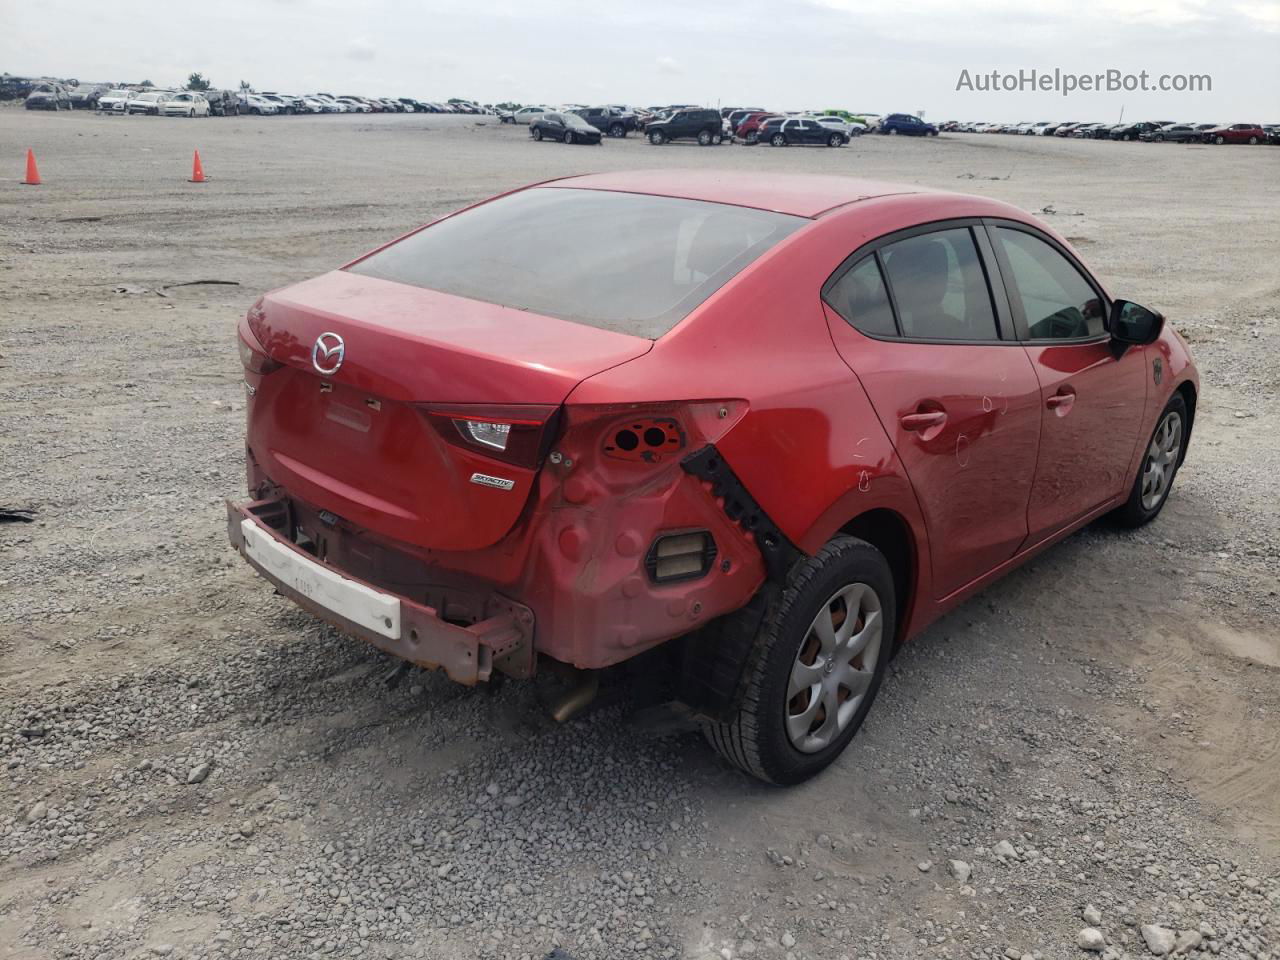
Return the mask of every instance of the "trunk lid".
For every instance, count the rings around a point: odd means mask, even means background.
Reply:
[[[522,413],[544,420],[584,378],[648,352],[650,340],[348,272],[335,271],[267,295],[252,327],[266,353],[283,367],[261,377],[249,409],[248,441],[258,462],[274,482],[312,504],[394,540],[440,550],[473,550],[498,542],[517,520],[532,488],[539,466],[513,463],[454,434],[451,420],[427,414],[425,404],[458,415],[474,407],[487,419],[520,418]],[[342,362],[327,376],[313,366],[313,346],[326,332],[343,338]],[[337,354],[319,358],[331,369]]]

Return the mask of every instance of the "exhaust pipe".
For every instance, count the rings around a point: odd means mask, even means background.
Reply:
[[[580,712],[594,700],[599,690],[599,671],[592,670],[588,671],[574,671],[581,678],[574,686],[549,705],[551,716],[557,723],[566,723]]]

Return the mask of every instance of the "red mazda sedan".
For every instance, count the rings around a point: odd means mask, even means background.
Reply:
[[[230,539],[247,560],[284,595],[348,633],[415,664],[441,668],[462,684],[531,673],[549,659],[590,673],[647,653],[725,758],[768,782],[796,783],[829,765],[860,728],[895,648],[958,602],[1100,515],[1136,526],[1158,515],[1185,454],[1196,410],[1198,378],[1185,342],[1154,311],[1111,297],[1062,238],[1023,212],[994,200],[844,178],[655,171],[570,178],[519,189],[438,220],[339,269],[264,296],[238,326],[248,399],[248,502],[229,505]]]

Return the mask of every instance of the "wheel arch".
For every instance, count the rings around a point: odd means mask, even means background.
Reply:
[[[1195,385],[1189,378],[1179,383],[1174,392],[1182,396],[1187,408],[1187,423],[1179,458],[1179,465],[1184,461],[1189,447],[1192,431],[1194,426],[1196,413],[1197,393]]]
[[[885,557],[893,577],[895,594],[895,633],[893,649],[894,654],[900,648],[906,636],[906,631],[919,583],[920,552],[910,525],[904,516],[889,508],[877,507],[863,512],[852,518],[839,529],[839,533],[856,537],[871,544]]]

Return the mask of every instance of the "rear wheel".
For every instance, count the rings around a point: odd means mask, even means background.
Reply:
[[[1176,392],[1162,413],[1148,444],[1137,476],[1126,503],[1112,513],[1112,518],[1122,526],[1135,527],[1143,525],[1155,518],[1164,506],[1181,462],[1188,420],[1188,413],[1184,396]]]
[[[574,141],[574,135],[572,131],[565,131],[563,138],[563,143],[570,146]]]
[[[1248,145],[1256,145],[1258,142],[1258,138],[1255,136],[1250,136],[1248,140]]]
[[[890,128],[888,132],[891,135],[896,135],[899,133],[898,132],[897,128]]]
[[[609,127],[608,132],[609,136],[616,138],[625,138],[626,132],[624,125],[620,123],[614,123]]]
[[[653,145],[662,145],[666,139],[662,131],[655,130],[650,132],[648,135],[649,142]]]
[[[1157,142],[1164,142],[1165,138],[1163,134],[1158,134],[1153,138]]]
[[[703,130],[697,135],[697,142],[702,146],[707,146],[712,144],[712,136],[710,132]]]
[[[534,127],[531,133],[532,138],[536,141],[540,141],[543,139],[543,135],[541,129],[537,127]]]
[[[757,778],[777,784],[796,784],[823,770],[845,749],[863,722],[883,678],[896,627],[894,582],[886,558],[868,542],[841,535],[794,570],[783,593],[761,626],[744,676],[745,690],[737,712],[727,721],[709,723],[703,728],[709,741],[727,760]]]
[[[777,147],[781,147],[787,145],[787,141],[785,135],[779,133],[773,135],[770,141],[772,146]]]
[[[757,144],[759,136],[757,131],[749,131],[744,138],[744,142],[749,145],[753,145]]]
[[[1223,145],[1225,142],[1225,138],[1220,135],[1216,137],[1214,142],[1218,145]]]

